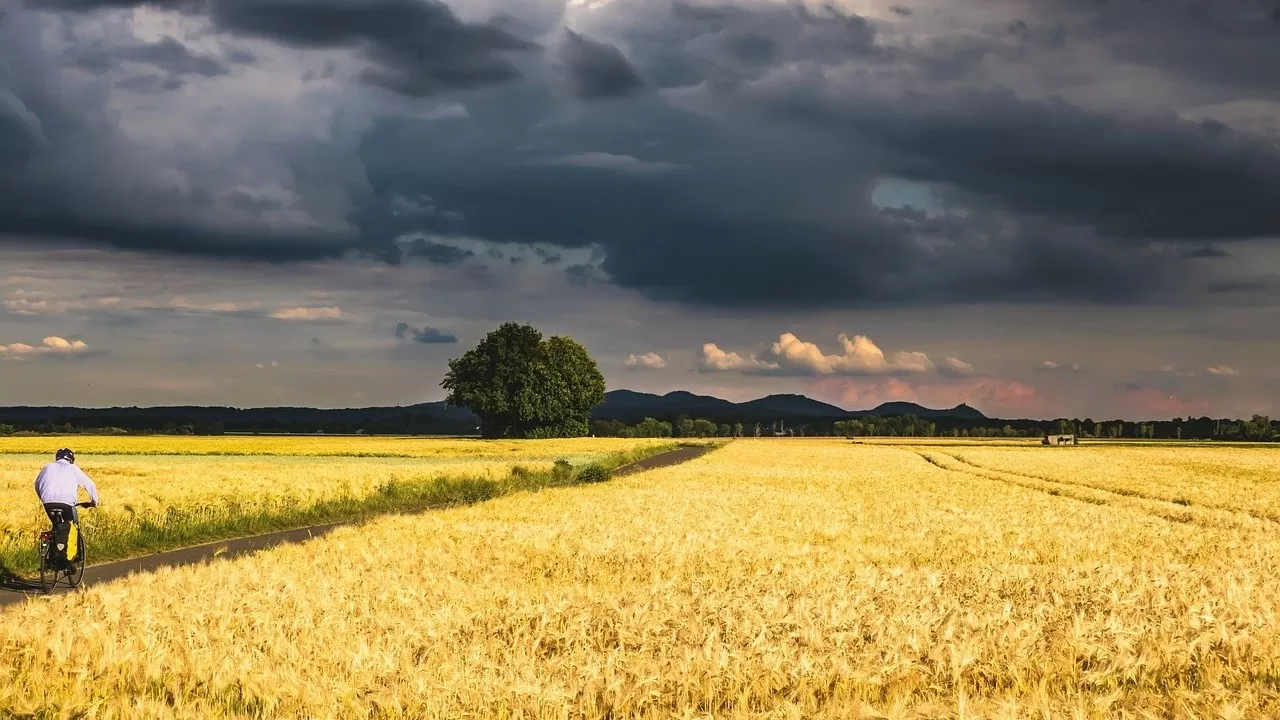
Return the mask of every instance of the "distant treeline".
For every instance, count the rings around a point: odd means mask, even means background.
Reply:
[[[7,416],[4,409],[0,408],[0,435],[64,434],[169,435],[221,435],[228,433],[301,434],[312,433],[336,434],[427,435],[464,435],[475,433],[475,423],[468,418],[443,417],[431,413],[406,412],[375,417],[343,417],[352,414],[346,411],[321,411],[310,417],[238,417],[232,412],[226,417],[192,417],[180,415],[150,416],[141,413],[105,414],[100,411],[88,416],[58,415],[37,421]]]
[[[990,437],[1035,438],[1051,434],[1074,434],[1082,438],[1276,441],[1280,436],[1280,424],[1263,415],[1246,420],[1216,419],[1206,417],[1137,422],[1120,420],[1067,419],[1045,420],[975,420],[944,417],[925,419],[910,415],[846,419],[793,417],[771,422],[682,416],[647,418],[632,424],[613,419],[593,419],[589,432],[598,437],[735,437],[812,436]],[[228,411],[221,413],[198,407],[192,414],[127,411],[116,414],[109,410],[54,413],[44,412],[40,418],[20,416],[37,414],[28,409],[0,408],[0,435],[65,434],[176,435],[219,435],[227,433],[470,435],[476,432],[473,418],[440,413],[439,409],[384,411],[375,414],[358,411]]]
[[[1053,434],[1072,434],[1082,438],[1276,441],[1280,436],[1280,423],[1274,422],[1267,416],[1255,416],[1249,420],[1212,419],[1207,417],[1138,422],[1120,420],[1096,421],[1092,419],[1022,420],[999,421],[1000,425],[990,425],[991,419],[984,422],[945,418],[925,419],[908,416],[868,417],[849,420],[778,421],[771,423],[716,422],[708,419],[679,416],[673,420],[646,418],[640,423],[629,425],[620,421],[603,419],[591,421],[591,433],[599,437],[764,437],[768,436],[919,437],[978,437],[1039,438]]]

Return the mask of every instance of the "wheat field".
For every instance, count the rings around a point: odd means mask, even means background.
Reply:
[[[157,572],[0,611],[0,707],[16,716],[177,717],[667,718],[672,717],[866,718],[1259,718],[1280,716],[1279,528],[1230,488],[1245,479],[1264,489],[1274,452],[1170,447],[1158,451],[1123,447],[1033,448],[860,445],[840,440],[738,440],[690,463],[594,485],[511,495],[486,503],[410,517],[396,516],[255,556]],[[1221,504],[1211,508],[1159,500],[1197,488]],[[1164,465],[1186,470],[1165,478]]]
[[[308,520],[308,510],[346,506],[354,508],[391,485],[416,486],[459,478],[494,480],[508,477],[517,465],[536,472],[549,470],[557,459],[580,465],[602,460],[613,455],[663,446],[662,440],[593,438],[518,442],[467,439],[275,437],[226,437],[86,437],[0,438],[0,559],[28,572],[34,565],[34,535],[48,524],[33,488],[35,476],[61,446],[70,445],[77,452],[77,464],[94,480],[104,504],[82,516],[88,532],[109,547],[111,557],[127,556],[132,545],[172,545],[173,536],[192,536],[205,528],[249,518],[258,523],[252,530],[270,529],[275,518],[287,526]]]

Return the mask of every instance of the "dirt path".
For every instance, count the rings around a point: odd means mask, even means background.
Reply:
[[[242,538],[221,541],[86,567],[81,588],[122,578],[137,572],[149,572],[165,567],[197,564],[216,557],[232,557],[265,549],[285,543],[300,543],[325,534],[337,528],[354,524],[361,521],[354,520]],[[614,476],[622,476],[679,464],[700,457],[715,446],[684,446],[675,450],[661,453],[621,467],[614,471]],[[29,597],[42,597],[38,578],[34,580],[12,579],[0,583],[0,608],[22,602]],[[61,582],[53,594],[62,594],[70,590]]]

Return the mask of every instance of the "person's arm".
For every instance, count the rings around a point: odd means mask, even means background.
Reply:
[[[95,506],[99,504],[99,498],[96,487],[92,480],[80,469],[76,467],[79,478],[79,485],[85,488],[90,496]]]
[[[38,497],[40,494],[40,487],[45,475],[45,468],[42,468],[37,477],[34,483],[34,489]]]

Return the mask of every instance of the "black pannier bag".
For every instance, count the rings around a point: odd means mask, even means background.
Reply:
[[[49,549],[49,560],[59,564],[65,563],[70,554],[68,550],[70,541],[72,523],[64,518],[53,523],[53,533]]]

